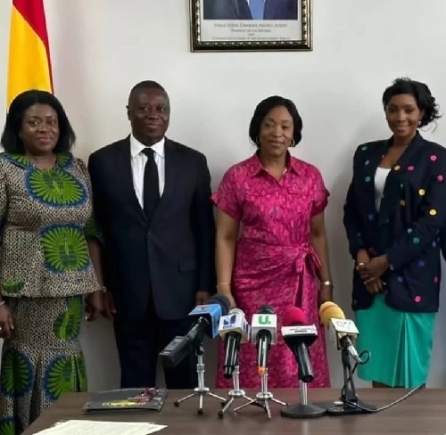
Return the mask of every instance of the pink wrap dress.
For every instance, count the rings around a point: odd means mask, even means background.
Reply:
[[[241,234],[237,243],[232,285],[232,293],[238,307],[245,312],[248,323],[261,306],[267,304],[271,306],[278,317],[278,343],[271,347],[269,355],[268,388],[294,388],[298,386],[297,365],[293,355],[281,337],[280,330],[284,310],[291,306],[299,307],[306,313],[309,323],[317,324],[319,335],[317,341],[309,348],[315,377],[309,387],[330,387],[324,332],[318,317],[318,299],[319,285],[316,272],[320,266],[319,258],[310,243],[310,225],[312,217],[322,212],[326,207],[329,194],[318,169],[308,163],[290,156],[288,168],[279,182],[265,170],[256,154],[250,158],[230,168],[225,174],[212,199],[217,208],[241,223]],[[252,343],[241,344],[240,355],[240,382],[242,388],[260,388],[260,379],[257,369],[257,351]],[[223,378],[223,342],[220,342],[218,365],[217,388],[231,388],[232,380]]]

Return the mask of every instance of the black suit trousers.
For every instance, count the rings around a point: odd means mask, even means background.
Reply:
[[[183,336],[188,332],[191,326],[190,318],[179,320],[163,320],[157,316],[152,302],[150,302],[146,312],[140,319],[132,320],[120,317],[118,311],[114,324],[114,329],[121,368],[121,388],[147,388],[156,387],[158,357],[159,353],[177,336]],[[191,389],[197,387],[196,360],[195,354],[191,353],[189,357],[184,359],[176,368],[164,368],[165,383],[168,389]]]

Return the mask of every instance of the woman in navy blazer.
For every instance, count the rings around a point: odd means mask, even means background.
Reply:
[[[387,122],[393,134],[390,139],[367,143],[358,147],[354,156],[353,173],[344,208],[344,223],[349,243],[350,252],[354,260],[352,307],[355,312],[359,334],[357,343],[359,351],[369,350],[371,356],[370,361],[358,368],[358,377],[373,382],[374,387],[401,387],[410,388],[425,384],[428,375],[433,338],[435,314],[439,306],[440,269],[439,233],[446,225],[446,150],[438,144],[423,139],[418,130],[439,118],[438,106],[426,84],[406,79],[397,79],[383,94],[383,103]]]

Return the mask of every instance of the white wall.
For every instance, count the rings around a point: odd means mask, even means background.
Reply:
[[[314,51],[309,53],[189,53],[188,0],[93,0],[45,0],[56,93],[66,107],[79,138],[76,153],[85,158],[94,150],[128,134],[129,128],[125,112],[126,97],[132,85],[143,79],[153,79],[162,83],[170,94],[173,110],[169,136],[204,152],[208,157],[215,187],[228,166],[249,156],[254,151],[247,138],[248,124],[255,106],[260,100],[272,94],[280,94],[294,100],[304,120],[303,141],[293,153],[317,165],[322,172],[332,196],[326,219],[329,233],[333,274],[336,285],[335,296],[348,313],[350,302],[350,263],[341,221],[341,208],[351,172],[352,153],[359,143],[388,136],[380,101],[383,90],[397,76],[407,76],[427,82],[440,103],[446,107],[446,56],[444,52],[446,3],[442,0],[314,0]],[[104,320],[85,328],[82,339],[85,349],[92,390],[114,387],[118,382],[118,365],[111,327]],[[438,317],[433,361],[428,386],[446,387],[446,344],[442,332],[446,325],[446,299],[442,295],[442,310]],[[0,1],[0,111],[5,98],[10,1]],[[330,347],[330,363],[333,386],[341,386],[340,355]],[[435,132],[426,136],[446,145],[446,119],[440,122]],[[212,377],[213,368],[208,365],[208,376]]]

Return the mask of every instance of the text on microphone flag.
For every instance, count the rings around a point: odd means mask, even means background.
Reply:
[[[355,324],[352,320],[346,319],[330,319],[330,321],[334,328],[336,332],[354,335],[360,334]]]
[[[208,307],[205,305],[199,305],[197,306],[193,309],[191,313],[199,313],[204,312],[208,310]]]
[[[272,318],[268,315],[259,315],[258,319],[258,323],[261,325],[270,325],[272,324],[271,319]]]
[[[306,325],[286,326],[282,327],[281,330],[282,336],[292,335],[295,336],[302,335],[304,336],[309,335],[313,335],[318,336],[318,332],[316,327],[313,323],[313,325]]]

